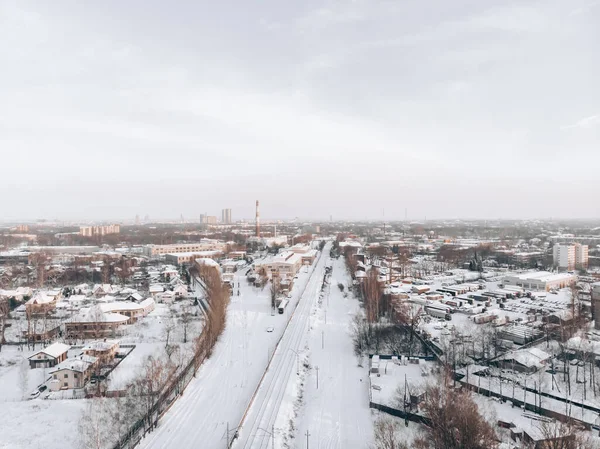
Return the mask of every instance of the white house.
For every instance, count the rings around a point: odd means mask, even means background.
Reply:
[[[67,358],[68,351],[71,347],[65,344],[56,342],[28,357],[30,368],[48,368],[56,366]]]
[[[163,292],[164,292],[164,288],[162,285],[158,284],[154,284],[149,286],[149,291],[150,295],[155,296]]]
[[[50,371],[52,378],[50,385],[50,389],[54,391],[68,389],[83,388],[93,373],[99,358],[87,355],[82,355],[77,358],[68,359],[62,362]]]

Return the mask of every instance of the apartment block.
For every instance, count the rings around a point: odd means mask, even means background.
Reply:
[[[204,251],[224,251],[226,246],[224,242],[216,240],[207,239],[203,239],[197,243],[183,243],[164,245],[148,245],[145,249],[145,254],[149,256],[156,256],[169,254],[186,253],[196,253]]]
[[[112,234],[120,234],[120,225],[116,224],[111,225],[97,226],[81,226],[79,234],[82,236],[89,237],[100,236]]]
[[[588,264],[588,246],[576,243],[574,244],[555,244],[553,248],[553,256],[554,264],[556,267],[570,271],[577,269],[587,268]]]
[[[222,212],[221,222],[224,224],[231,224],[232,222],[232,211],[229,207],[228,209],[223,209]]]

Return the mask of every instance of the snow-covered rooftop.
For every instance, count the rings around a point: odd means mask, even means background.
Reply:
[[[56,358],[68,351],[71,347],[69,345],[57,342],[52,344],[49,346],[35,353],[29,357],[30,359],[40,354],[45,354],[50,356]]]
[[[106,351],[111,349],[115,346],[120,344],[119,340],[105,340],[103,341],[93,341],[88,343],[82,350],[83,352],[88,351]]]
[[[74,358],[68,359],[55,366],[49,373],[53,373],[65,369],[79,372],[83,373],[93,364],[98,360],[97,358],[92,356],[83,355],[78,358]]]

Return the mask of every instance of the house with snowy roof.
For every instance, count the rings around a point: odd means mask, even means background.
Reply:
[[[162,285],[158,284],[153,284],[149,286],[149,292],[151,296],[155,296],[163,292],[164,292],[164,288]]]
[[[100,365],[107,365],[112,362],[120,348],[120,340],[113,340],[105,339],[96,341],[89,342],[86,346],[82,348],[82,353],[86,355],[98,358]]]
[[[126,325],[131,318],[120,313],[108,312],[104,312],[100,306],[96,306],[91,308],[83,309],[77,314],[64,323],[66,338],[79,338],[83,339],[92,338],[96,338],[114,335],[119,330],[121,326]]]
[[[46,313],[54,309],[56,305],[57,297],[55,296],[48,295],[47,292],[39,291],[34,294],[32,298],[27,301],[25,305],[28,313],[35,314],[41,314]]]
[[[92,292],[94,296],[98,298],[107,295],[117,294],[119,292],[119,288],[110,284],[97,284],[92,288]]]
[[[127,301],[140,302],[144,299],[142,295],[136,291],[134,291],[134,292],[127,295],[126,298]]]
[[[129,317],[127,324],[132,324],[149,314],[155,308],[155,302],[153,298],[149,298],[139,303],[126,301],[111,302],[98,305],[103,312],[109,312],[116,313]]]
[[[31,369],[40,368],[48,368],[53,367],[66,360],[68,351],[71,346],[61,343],[54,343],[28,357],[29,363]]]
[[[173,291],[167,290],[163,292],[156,295],[156,297],[155,297],[158,302],[167,304],[171,304],[175,301],[176,297],[176,295]]]
[[[13,298],[18,301],[22,301],[25,298],[33,296],[33,290],[29,287],[19,287],[14,290],[0,290],[0,299],[6,299]]]
[[[527,348],[506,353],[492,360],[491,364],[498,367],[524,373],[534,373],[545,367],[551,355],[537,348]]]
[[[50,385],[50,390],[55,391],[69,389],[83,388],[89,380],[94,372],[98,364],[98,358],[86,355],[78,356],[80,357],[67,359],[56,366],[50,372],[52,378]]]
[[[188,290],[186,286],[182,285],[177,285],[173,290],[173,291],[176,296],[176,297],[181,298],[186,297],[188,294]]]

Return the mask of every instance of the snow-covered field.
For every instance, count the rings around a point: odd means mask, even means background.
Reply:
[[[47,370],[43,369],[29,369],[27,358],[35,352],[31,350],[20,351],[17,346],[12,346],[4,345],[0,354],[0,403],[19,401],[26,397],[44,381],[48,377]],[[4,408],[9,406],[0,405]]]
[[[38,398],[33,400],[16,402],[0,405],[0,421],[1,425],[0,438],[0,449],[61,449],[78,447],[78,425],[81,414],[86,404],[87,400],[43,400]]]
[[[155,449],[171,448],[186,449],[226,447],[226,435],[228,427],[233,437],[233,430],[239,423],[273,353],[276,343],[282,335],[291,312],[308,281],[310,274],[304,267],[293,288],[291,301],[283,315],[272,315],[268,287],[262,290],[248,284],[243,271],[235,275],[235,286],[239,282],[240,296],[235,287],[228,311],[227,325],[210,358],[203,365],[185,391],[159,423],[158,428],[142,440],[140,447]],[[319,263],[316,268],[309,268],[316,278],[322,277],[323,264]],[[274,331],[266,332],[272,326]]]
[[[347,286],[350,282],[343,259],[332,260],[333,266],[329,295],[323,298],[321,305],[313,304],[311,327],[307,341],[310,369],[302,395],[302,405],[298,411],[295,440],[289,447],[301,449],[306,447],[306,434],[308,430],[310,447],[321,449],[337,449],[368,448],[373,438],[373,423],[369,407],[368,374],[367,366],[359,367],[354,353],[350,327],[352,317],[358,310],[359,302],[350,295],[345,297],[336,284],[341,283]],[[319,388],[315,385],[318,366]]]
[[[30,369],[26,358],[36,351],[19,351],[16,346],[3,346],[0,356],[1,365],[0,370],[0,449],[52,449],[75,448],[77,444],[77,426],[81,412],[85,406],[86,400],[45,400],[38,398],[29,400],[29,394],[39,386],[48,376],[46,369]]]

